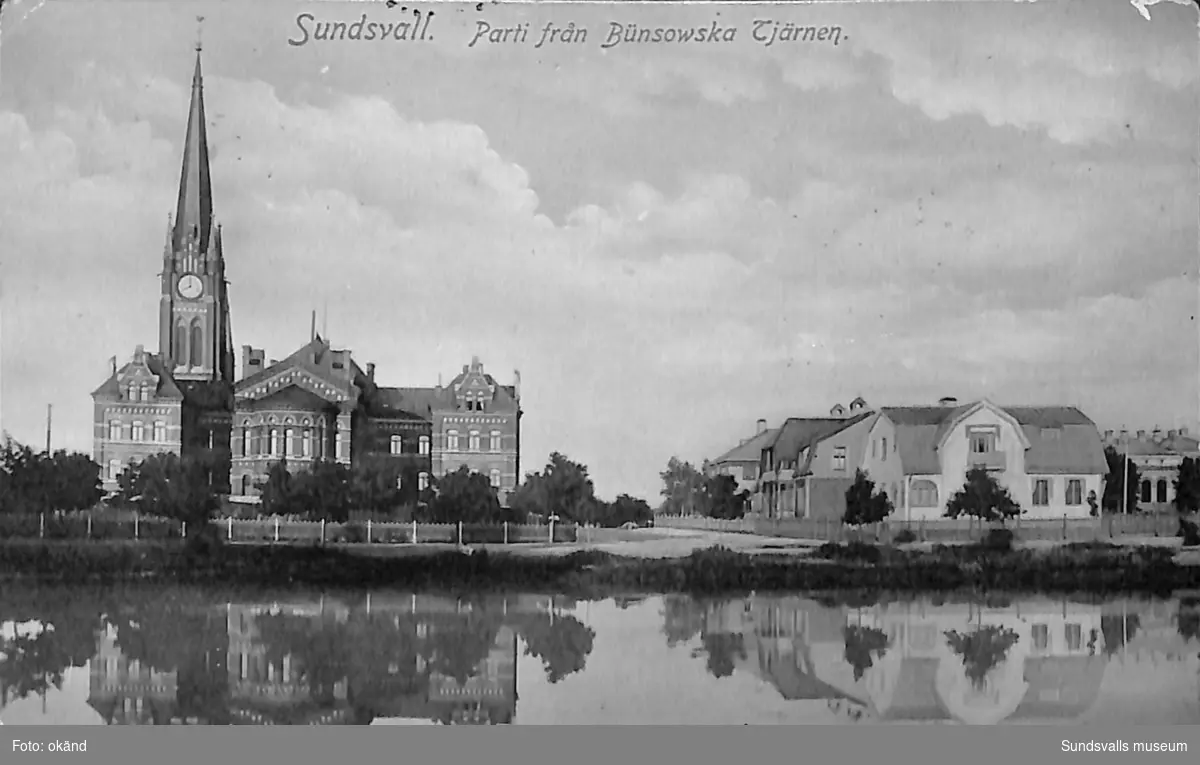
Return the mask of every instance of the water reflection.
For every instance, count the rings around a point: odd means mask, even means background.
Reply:
[[[931,722],[981,724],[1106,722],[1193,724],[1200,721],[1200,599],[1128,600],[1098,604],[1042,597],[976,599],[928,597],[882,603],[869,598],[776,594],[714,599],[678,595],[624,597],[589,603],[532,595],[461,598],[402,592],[235,597],[198,590],[159,588],[77,590],[9,587],[0,608],[0,715],[6,723],[329,725],[416,722],[435,724],[504,724],[525,723],[740,723]]]

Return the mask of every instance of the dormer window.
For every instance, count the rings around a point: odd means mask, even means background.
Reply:
[[[131,401],[139,401],[140,399],[139,393],[141,389],[134,383],[129,383],[127,390],[127,398]]]

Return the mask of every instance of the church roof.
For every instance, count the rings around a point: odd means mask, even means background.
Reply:
[[[184,250],[191,236],[197,237],[196,244],[199,252],[207,252],[213,232],[212,192],[204,106],[200,55],[198,49],[191,88],[191,99],[183,155],[179,195],[172,233],[172,246],[175,253]]]

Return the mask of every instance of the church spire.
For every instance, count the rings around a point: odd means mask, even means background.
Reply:
[[[189,241],[194,237],[198,253],[206,253],[212,234],[212,197],[202,83],[200,45],[197,41],[196,48],[196,59],[192,84],[188,123],[184,147],[180,187],[172,237],[173,249],[178,252],[186,248]]]

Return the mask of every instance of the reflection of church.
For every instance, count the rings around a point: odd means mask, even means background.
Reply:
[[[91,668],[89,703],[108,724],[179,724],[322,725],[368,724],[377,718],[403,718],[453,724],[508,724],[515,721],[517,694],[516,679],[517,633],[510,625],[500,624],[491,647],[462,682],[437,670],[420,652],[407,653],[388,663],[368,667],[369,687],[355,689],[340,668],[308,667],[293,653],[270,650],[260,628],[264,615],[281,615],[311,622],[314,630],[325,624],[346,625],[353,613],[345,604],[323,598],[310,602],[229,604],[209,610],[214,617],[224,617],[227,643],[219,648],[215,671],[206,675],[219,705],[199,715],[181,710],[179,671],[160,671],[128,659],[121,651],[112,628],[101,634]],[[459,621],[468,618],[470,609],[452,599],[412,595],[367,599],[365,618],[396,627],[395,641],[402,641],[401,629],[411,630],[412,637],[437,646],[440,639],[451,639]],[[507,597],[497,611],[504,614],[540,609],[541,604]],[[328,680],[314,692],[313,672]],[[206,667],[211,663],[207,653],[197,660]]]
[[[858,719],[899,722],[958,722],[974,724],[1067,721],[1078,719],[1096,702],[1108,661],[1104,654],[1100,607],[1045,599],[1007,608],[981,608],[967,604],[925,605],[907,602],[862,609],[831,608],[801,597],[753,598],[732,603],[710,616],[710,628],[742,633],[746,652],[743,669],[756,673],[777,687],[784,697],[793,700],[825,700],[832,709]],[[953,649],[945,633],[953,631],[966,636],[988,626],[999,632],[1011,630],[1016,639],[978,683],[969,679],[962,656]],[[847,629],[853,635],[875,637],[883,651],[865,637],[857,670],[847,659]]]

